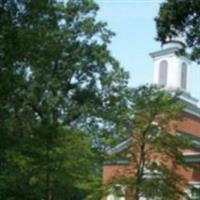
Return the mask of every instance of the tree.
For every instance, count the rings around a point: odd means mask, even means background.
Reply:
[[[134,110],[133,125],[132,131],[129,133],[130,143],[125,150],[114,155],[114,159],[121,157],[122,158],[129,158],[129,168],[126,169],[121,177],[117,177],[108,185],[122,185],[125,189],[125,193],[121,193],[118,186],[113,188],[117,195],[125,195],[127,199],[134,200],[138,200],[142,197],[153,199],[157,198],[165,200],[175,200],[185,195],[181,188],[187,184],[186,181],[178,171],[179,167],[188,167],[184,160],[181,150],[190,147],[190,140],[189,138],[177,135],[174,132],[173,128],[177,121],[181,119],[182,112],[184,105],[179,99],[177,94],[172,94],[153,86],[142,86],[134,91],[133,100],[133,105],[132,109]]]
[[[47,0],[14,1],[10,0],[0,0],[0,7],[0,103],[0,123],[1,127],[0,150],[0,199],[12,200],[23,199],[31,200],[42,199],[50,200],[80,198],[78,194],[84,195],[93,188],[88,184],[95,179],[98,173],[98,161],[95,157],[101,155],[98,151],[104,149],[103,140],[105,135],[116,135],[122,124],[122,120],[128,122],[128,117],[124,114],[127,106],[127,100],[122,94],[129,94],[127,87],[128,74],[121,68],[119,64],[112,56],[107,47],[113,34],[107,27],[106,23],[96,21],[96,14],[99,8],[93,0],[68,0],[65,6],[61,1]]]
[[[190,49],[191,47],[191,59],[200,62],[200,26],[199,22],[200,18],[200,5],[198,0],[181,0],[183,1],[175,0],[167,0],[167,1],[161,4],[159,12],[158,17],[156,17],[157,32],[157,39],[163,43],[167,40],[171,39],[174,37],[181,37],[181,38]]]

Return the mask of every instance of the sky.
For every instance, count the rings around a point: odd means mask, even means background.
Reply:
[[[98,14],[98,18],[103,21],[107,22],[110,29],[116,33],[116,36],[112,40],[112,42],[109,47],[113,55],[130,74],[130,86],[136,87],[143,84],[147,83],[151,83],[153,78],[153,62],[148,53],[156,51],[161,47],[159,42],[155,41],[156,34],[156,30],[154,18],[158,15],[159,7],[163,0],[96,0],[100,7],[100,10]],[[191,91],[191,95],[199,99],[200,99],[200,66],[196,66],[196,64],[192,65]]]

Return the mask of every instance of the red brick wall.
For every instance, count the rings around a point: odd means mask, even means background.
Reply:
[[[194,135],[200,137],[200,118],[193,116],[189,114],[185,113],[183,118],[182,121],[180,121],[177,125],[177,129],[183,131]]]
[[[111,164],[113,165],[105,165],[103,168],[103,182],[105,183],[109,183],[109,181],[116,177],[129,177],[133,174],[132,171],[133,173],[133,168],[129,165],[117,165]]]
[[[200,118],[198,118],[189,114],[185,113],[183,117],[182,121],[174,123],[173,121],[171,129],[173,130],[177,129],[177,130],[192,134],[200,137]],[[125,165],[104,165],[103,170],[103,181],[104,183],[108,183],[112,178],[122,176],[131,176],[133,169],[132,170],[131,166]],[[200,163],[196,169],[191,168],[189,169],[185,169],[182,167],[178,167],[176,170],[182,175],[189,181],[200,181]]]

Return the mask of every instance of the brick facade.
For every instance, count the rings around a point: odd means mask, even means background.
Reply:
[[[181,132],[192,135],[200,140],[200,117],[196,116],[192,114],[188,113],[185,112],[182,120],[177,123],[172,122],[172,128],[173,128],[175,132]],[[113,164],[109,163],[111,164],[105,164],[103,167],[103,183],[105,184],[107,183],[115,177],[126,176],[131,176],[133,171],[132,167],[128,163],[124,164]],[[177,169],[173,169],[173,167],[172,166],[172,170],[177,170],[188,182],[196,182],[200,183],[200,157],[198,162],[194,162],[195,168],[191,168],[185,169],[182,167],[178,167]],[[200,151],[198,152],[191,150],[184,150],[183,153],[187,154],[196,153],[200,153]],[[106,200],[106,196],[105,198],[102,200]]]

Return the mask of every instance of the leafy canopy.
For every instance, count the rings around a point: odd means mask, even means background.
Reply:
[[[182,39],[189,48],[191,48],[191,59],[200,62],[200,22],[199,24],[200,18],[200,5],[199,0],[167,0],[167,1],[161,4],[158,16],[156,17],[157,33],[157,39],[163,43],[167,40],[178,37]]]
[[[128,75],[113,57],[108,49],[111,38],[114,34],[107,28],[107,24],[96,19],[99,7],[93,0],[69,0],[65,5],[61,1],[51,0],[22,0],[18,1],[0,0],[0,112],[0,124],[1,128],[0,141],[0,199],[12,200],[23,199],[29,200],[38,199],[54,200],[61,199],[71,199],[81,198],[92,189],[91,184],[99,175],[99,164],[101,160],[101,153],[97,153],[100,148],[101,152],[105,148],[105,137],[116,135],[121,128],[122,120],[129,122],[126,113],[127,99],[121,96],[130,92],[127,88]]]
[[[182,112],[184,107],[183,103],[179,99],[177,94],[172,94],[155,86],[142,86],[135,90],[132,101],[134,115],[133,118],[133,126],[132,130],[129,134],[129,138],[131,139],[131,143],[129,143],[129,147],[123,151],[118,153],[114,158],[122,158],[129,161],[128,167],[124,169],[123,174],[120,175],[120,169],[119,173],[109,185],[114,186],[112,185],[121,184],[126,189],[120,195],[118,190],[114,191],[119,195],[126,196],[127,199],[138,200],[142,197],[151,198],[156,198],[166,200],[175,200],[185,195],[181,187],[188,183],[179,172],[179,167],[188,167],[187,163],[185,163],[181,150],[182,149],[191,147],[190,139],[176,134],[174,127],[176,126],[177,121],[181,119]]]

